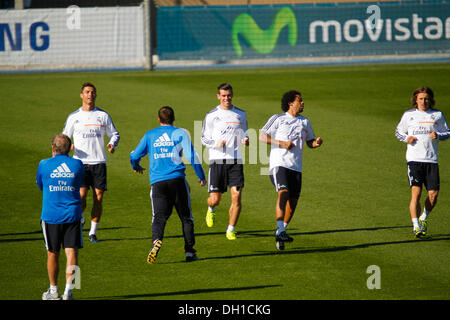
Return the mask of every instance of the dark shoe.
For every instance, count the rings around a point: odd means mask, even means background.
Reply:
[[[89,238],[88,238],[90,242],[95,243],[97,243],[99,241],[96,236],[95,234],[93,234],[89,235]]]
[[[276,232],[275,235],[276,241],[287,242],[293,242],[294,239],[288,235],[285,231],[284,231],[277,234]]]
[[[186,255],[186,262],[191,262],[199,260],[198,255],[197,257],[196,253],[187,252]]]

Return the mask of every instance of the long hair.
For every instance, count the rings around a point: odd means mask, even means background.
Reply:
[[[434,94],[431,88],[427,87],[419,87],[414,91],[412,96],[410,99],[410,103],[413,107],[417,108],[417,98],[418,94],[423,93],[424,93],[428,94],[430,101],[430,108],[431,108],[435,105]]]

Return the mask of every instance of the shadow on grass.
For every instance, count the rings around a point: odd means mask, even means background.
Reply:
[[[101,300],[104,299],[108,300],[113,299],[125,299],[146,298],[150,298],[163,297],[185,295],[191,295],[207,293],[222,292],[244,291],[249,290],[263,289],[268,288],[279,287],[282,285],[266,285],[262,286],[251,286],[232,288],[213,288],[197,289],[181,291],[157,293],[141,294],[128,295],[118,296],[96,297],[85,298],[89,300],[93,299],[97,299]]]
[[[25,232],[15,233],[10,233],[0,234],[0,237],[7,236],[24,236],[29,235],[40,234],[41,236],[42,237],[36,238],[14,238],[0,239],[0,243],[15,242],[39,241],[43,241],[42,230],[38,230],[38,231]],[[98,230],[115,230],[119,229],[132,228],[130,227],[108,227],[106,228],[98,228]],[[83,231],[87,231],[91,230],[88,227],[87,229],[83,229]]]
[[[312,235],[333,233],[346,232],[371,231],[375,231],[388,229],[407,228],[410,226],[391,226],[389,227],[370,227],[362,228],[346,229],[326,230],[307,232],[292,232],[298,229],[291,228],[289,234],[292,235]],[[262,238],[266,237],[270,238],[274,236],[274,228],[269,230],[262,230],[238,231],[238,237],[245,238]],[[112,241],[125,241],[148,240],[152,240],[151,231],[149,231],[149,235],[144,237],[122,238],[111,238],[99,239],[103,242]],[[224,236],[226,231],[221,231],[219,232],[211,232],[195,233],[195,237],[214,236]],[[163,239],[172,239],[183,238],[183,235],[180,234],[176,235],[165,235]]]
[[[248,254],[232,255],[217,257],[209,257],[198,259],[201,260],[232,259],[237,258],[256,257],[260,256],[283,255],[302,254],[319,253],[334,252],[358,249],[362,249],[379,246],[390,245],[404,244],[415,243],[417,244],[427,242],[442,241],[446,241],[450,240],[450,234],[442,234],[419,239],[397,241],[379,242],[358,244],[354,245],[342,246],[334,246],[311,248],[303,248],[299,247],[290,249],[287,249],[283,251],[276,251],[274,248],[274,251],[257,251],[254,253]]]
[[[390,226],[386,227],[366,227],[362,228],[344,229],[322,230],[317,231],[305,232],[292,232],[298,229],[289,229],[289,235],[310,235],[323,234],[334,233],[347,232],[370,231],[374,231],[390,229],[407,228],[409,226]],[[263,230],[261,231],[249,231],[239,232],[238,235],[242,235],[246,237],[252,237],[250,236],[259,237],[273,237],[275,230]],[[263,232],[273,232],[269,234],[259,234]]]
[[[12,233],[0,234],[0,236],[10,236],[27,235],[38,234],[42,234],[42,230],[38,230],[38,231],[27,232],[17,233]]]
[[[291,232],[296,230],[298,230],[294,228],[290,229],[289,235],[309,235],[322,234],[344,232],[370,231],[375,231],[387,229],[407,228],[409,226],[391,226],[389,227],[377,227],[363,228],[345,229],[329,230],[306,232]],[[256,237],[260,238],[264,237],[268,237],[270,238],[274,236],[275,229],[271,229],[269,230],[258,230],[242,231],[238,231],[238,237],[247,238]],[[195,233],[196,237],[210,236],[214,236],[218,235],[223,236],[225,235],[225,231],[218,232],[211,232]],[[151,239],[151,237],[146,238],[118,239],[110,239],[110,241],[129,240],[138,240]],[[175,235],[165,236],[164,238],[168,239],[175,238],[183,238],[183,235]]]
[[[291,235],[307,235],[324,234],[333,233],[346,232],[367,231],[375,231],[392,229],[409,228],[411,227],[409,226],[389,226],[385,227],[381,226],[382,227],[369,227],[361,228],[347,229],[327,230],[314,231],[310,232],[296,233],[288,233]]]
[[[0,239],[0,243],[16,242],[20,242],[35,241],[43,241],[43,237],[39,237],[41,238],[30,238],[12,239]]]

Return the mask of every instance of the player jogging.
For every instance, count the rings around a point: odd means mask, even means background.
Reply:
[[[246,134],[248,128],[247,121],[246,112],[238,108],[232,104],[233,92],[232,85],[225,83],[218,86],[218,90],[217,97],[220,103],[218,106],[206,114],[203,123],[201,142],[209,149],[209,159],[210,163],[208,179],[209,183],[208,188],[209,196],[207,201],[208,207],[206,215],[206,223],[208,227],[213,227],[215,222],[216,208],[219,204],[221,200],[222,193],[226,192],[229,186],[231,195],[231,205],[229,209],[229,222],[226,233],[226,238],[230,240],[236,240],[236,233],[235,229],[241,210],[241,202],[242,190],[244,186],[244,177],[242,157],[240,150],[240,144],[247,146],[249,145],[249,140]]]
[[[194,169],[202,186],[206,184],[205,175],[198,157],[187,132],[183,129],[172,126],[175,119],[174,111],[170,106],[164,106],[158,112],[158,118],[160,126],[147,132],[141,140],[136,148],[130,155],[130,162],[135,172],[142,173],[145,169],[141,167],[139,163],[142,157],[149,154],[149,175],[151,187],[150,195],[153,213],[152,224],[152,247],[148,255],[147,263],[154,263],[161,247],[166,223],[175,207],[182,224],[182,229],[185,242],[185,256],[187,263],[198,259],[194,247],[195,242],[194,227],[194,220],[192,214],[189,184],[185,177],[185,166],[182,161],[182,154],[187,159]]]
[[[269,159],[270,178],[278,194],[276,205],[276,221],[277,229],[275,233],[276,246],[278,250],[285,250],[284,242],[293,242],[293,238],[286,233],[286,229],[294,214],[300,194],[302,185],[302,170],[303,148],[305,141],[309,148],[316,148],[321,146],[323,142],[321,137],[316,138],[312,129],[310,121],[306,118],[300,115],[304,108],[304,103],[300,92],[293,90],[285,93],[282,98],[281,108],[285,113],[273,115],[267,122],[261,130],[259,137],[260,141],[271,145],[271,149]]]
[[[72,293],[72,281],[78,260],[78,249],[83,247],[81,222],[82,214],[80,191],[84,175],[84,169],[81,161],[68,156],[71,146],[71,141],[67,136],[60,134],[54,137],[52,141],[52,158],[42,160],[39,164],[36,179],[39,189],[43,191],[41,222],[45,245],[47,250],[47,269],[51,287],[42,296],[42,300],[61,300],[57,284],[59,268],[59,254],[61,245],[64,249],[67,261],[66,272],[66,286],[63,296],[63,300],[73,300]]]
[[[405,112],[402,117],[396,128],[396,137],[401,141],[407,143],[407,148],[406,155],[409,184],[411,189],[410,212],[415,237],[421,237],[427,235],[428,216],[437,203],[438,194],[440,189],[440,181],[438,161],[438,142],[450,138],[450,132],[444,116],[442,112],[433,108],[435,104],[434,95],[433,91],[427,87],[420,87],[414,91],[410,101],[413,108]],[[421,208],[420,201],[423,184],[428,194],[424,204],[424,210],[420,216]]]
[[[86,200],[89,189],[92,187],[93,191],[93,206],[91,212],[91,225],[89,233],[89,241],[94,242],[98,242],[96,232],[102,213],[102,204],[104,192],[107,190],[107,182],[106,155],[104,143],[104,135],[106,134],[110,139],[106,147],[110,153],[114,153],[115,149],[118,145],[120,138],[119,134],[109,114],[95,105],[97,94],[95,86],[91,83],[83,83],[81,91],[82,106],[77,110],[69,115],[66,121],[63,133],[68,136],[73,138],[73,157],[82,161],[85,167],[85,178],[82,188],[80,189],[83,211],[86,209]]]

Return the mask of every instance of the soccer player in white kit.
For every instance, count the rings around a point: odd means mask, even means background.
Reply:
[[[281,114],[276,114],[270,118],[261,130],[259,137],[260,141],[271,145],[269,161],[270,178],[275,187],[278,194],[276,205],[276,219],[277,229],[275,233],[276,246],[278,250],[284,250],[284,242],[293,242],[293,238],[286,233],[286,228],[293,216],[300,196],[302,181],[302,169],[303,149],[305,141],[309,148],[316,148],[321,146],[323,142],[321,137],[315,138],[309,119],[300,115],[304,108],[304,103],[300,92],[292,90],[285,93],[282,98],[281,108],[285,112]]]
[[[109,114],[95,105],[97,94],[95,86],[91,83],[87,82],[82,85],[80,96],[82,100],[82,106],[68,116],[62,133],[73,138],[73,157],[82,161],[85,168],[85,177],[82,188],[80,190],[83,212],[86,207],[86,197],[91,186],[94,192],[93,197],[93,206],[91,212],[91,227],[89,233],[89,241],[96,243],[97,241],[96,231],[102,214],[102,208],[103,194],[107,189],[106,156],[104,138],[105,133],[110,139],[106,147],[110,153],[114,153],[115,149],[118,145],[120,138],[119,133],[114,124]]]
[[[411,197],[409,209],[413,225],[413,232],[416,237],[422,237],[427,235],[428,216],[437,203],[438,194],[440,189],[440,182],[438,160],[438,142],[450,138],[450,132],[444,116],[442,112],[433,108],[435,104],[434,95],[433,91],[427,87],[420,87],[414,91],[410,101],[413,108],[405,112],[402,117],[396,128],[396,137],[401,141],[407,143],[406,157],[408,170],[408,177],[411,190]],[[428,195],[425,201],[423,213],[419,216],[421,209],[420,201],[423,185],[425,185]]]
[[[209,149],[209,157],[210,165],[208,177],[208,187],[209,197],[207,201],[208,207],[206,218],[206,223],[208,227],[213,227],[215,219],[216,209],[220,202],[222,193],[226,192],[228,186],[231,192],[231,205],[229,209],[229,222],[226,233],[226,238],[230,240],[236,240],[236,233],[235,229],[241,210],[241,197],[244,184],[243,162],[240,150],[240,144],[247,146],[249,145],[249,139],[246,133],[248,129],[246,112],[238,108],[232,104],[233,92],[232,85],[225,83],[218,86],[218,90],[217,97],[220,102],[218,106],[206,114],[203,123],[201,142]]]

